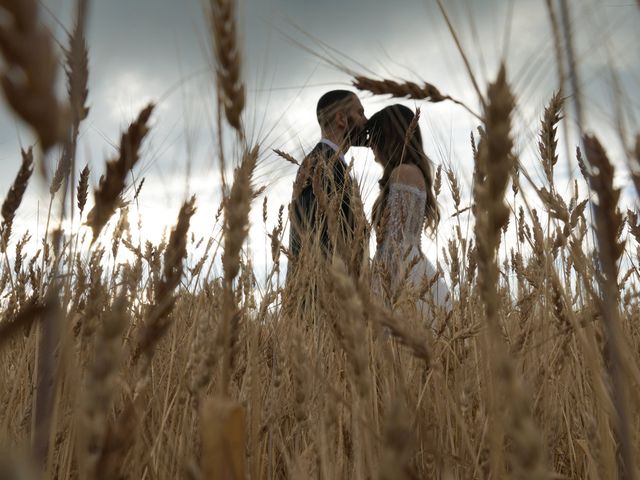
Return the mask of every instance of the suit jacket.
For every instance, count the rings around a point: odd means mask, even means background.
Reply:
[[[352,208],[353,204],[352,195],[359,195],[355,188],[355,183],[349,175],[347,165],[329,145],[321,142],[305,157],[299,169],[294,185],[290,213],[290,234],[289,247],[291,264],[293,265],[308,242],[318,242],[324,254],[329,256],[334,253],[348,257],[348,253],[339,251],[352,243],[354,238],[355,224]]]

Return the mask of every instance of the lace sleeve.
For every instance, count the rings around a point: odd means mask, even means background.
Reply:
[[[391,183],[386,208],[386,221],[384,242],[399,247],[408,247],[420,244],[421,233],[424,222],[426,192],[416,187],[410,186],[403,183]]]

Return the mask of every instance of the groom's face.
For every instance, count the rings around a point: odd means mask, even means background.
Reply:
[[[346,117],[346,137],[351,146],[366,146],[367,142],[366,127],[367,119],[364,114],[364,109],[359,99],[356,95],[353,95],[345,111]]]

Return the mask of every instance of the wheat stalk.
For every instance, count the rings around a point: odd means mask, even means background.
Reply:
[[[156,303],[148,312],[144,322],[138,333],[136,344],[133,351],[132,360],[136,362],[142,354],[146,359],[143,371],[147,369],[154,352],[154,348],[158,341],[163,336],[170,325],[170,315],[175,303],[175,296],[174,291],[179,284],[183,271],[183,261],[186,254],[187,237],[190,220],[195,211],[195,195],[183,204],[180,210],[177,223],[170,235],[169,242],[165,251],[162,276],[155,289],[155,297]]]
[[[105,174],[94,193],[95,204],[88,215],[87,224],[91,226],[93,233],[93,241],[95,241],[106,223],[114,213],[118,200],[124,189],[127,175],[139,159],[139,149],[149,129],[147,124],[154,108],[154,104],[150,104],[139,113],[138,117],[121,136],[119,154],[118,158],[107,162]]]
[[[275,153],[282,158],[292,164],[297,165],[295,166],[300,166],[300,164],[298,160],[297,160],[291,155],[285,152],[278,149],[273,149],[274,153]]]
[[[491,418],[498,413],[495,409],[503,407],[509,397],[510,413],[507,420],[507,429],[513,441],[514,455],[513,467],[520,478],[545,478],[545,470],[541,443],[530,410],[527,397],[518,383],[514,367],[502,342],[502,333],[499,321],[499,306],[498,291],[499,270],[496,257],[502,231],[511,213],[504,199],[513,165],[511,130],[511,116],[514,106],[514,99],[507,83],[505,67],[501,66],[496,81],[489,86],[485,116],[486,135],[482,138],[478,151],[479,174],[474,189],[474,199],[477,205],[475,231],[478,265],[478,284],[481,298],[484,304],[484,313],[491,333],[489,347],[492,372],[502,381],[504,392],[499,405],[492,405]],[[502,448],[502,433],[496,426],[492,438],[492,472],[499,476],[503,469],[500,460]]]
[[[21,166],[3,203],[1,211],[2,219],[1,229],[2,235],[0,247],[2,253],[6,252],[16,212],[21,203],[31,175],[33,171],[33,152],[31,147],[27,150],[21,150],[22,160]]]
[[[87,44],[85,34],[85,27],[87,4],[87,0],[78,0],[77,5],[76,19],[73,31],[68,39],[69,45],[64,51],[65,57],[65,71],[67,82],[67,91],[69,98],[71,113],[71,119],[74,130],[74,136],[77,136],[78,125],[89,115],[89,108],[86,104],[89,91],[88,86],[89,68]]]
[[[86,165],[81,172],[80,177],[78,184],[77,191],[77,205],[81,216],[83,211],[86,204],[88,192],[88,180],[90,171],[88,165]]]
[[[100,464],[105,462],[104,456],[109,454],[106,448],[108,428],[110,422],[111,410],[117,387],[117,371],[122,357],[122,335],[126,326],[127,314],[127,301],[125,293],[119,293],[100,326],[93,350],[93,357],[89,365],[85,391],[85,397],[82,408],[80,443],[84,448],[80,456],[80,468],[85,478],[101,478],[99,470]]]
[[[39,9],[36,0],[1,0],[0,5],[6,14],[10,16],[12,21],[2,23],[0,27],[0,50],[5,59],[5,67],[0,78],[5,96],[15,113],[33,128],[40,141],[40,146],[45,153],[58,142],[65,139],[68,124],[66,108],[60,105],[55,95],[55,89],[58,64],[49,32],[38,20]]]
[[[416,108],[415,114],[412,119],[405,132],[403,142],[403,146],[400,159],[400,164],[403,163],[407,148],[414,134],[419,122],[421,112],[420,108]]]
[[[238,274],[240,263],[240,251],[248,233],[249,212],[251,207],[252,193],[251,181],[256,164],[259,150],[257,146],[250,150],[245,151],[240,166],[236,170],[232,187],[229,196],[225,200],[224,249],[222,260],[224,278],[223,289],[223,308],[221,328],[219,335],[219,340],[223,345],[222,379],[221,388],[224,396],[227,393],[230,371],[234,361],[235,349],[235,341],[239,327],[238,323],[240,318],[233,292],[233,281]]]
[[[547,107],[545,108],[540,135],[540,140],[538,144],[544,170],[548,182],[553,188],[554,182],[554,167],[558,160],[557,151],[557,141],[556,139],[557,125],[562,118],[561,113],[563,106],[564,100],[559,91],[554,94]]]
[[[146,177],[143,177],[139,183],[135,191],[134,198],[136,200],[138,199],[141,191],[146,179]]]
[[[364,306],[353,280],[349,274],[343,261],[335,260],[329,271],[331,282],[331,288],[343,309],[344,313],[335,317],[331,323],[336,331],[338,338],[348,357],[351,362],[354,378],[358,393],[363,399],[367,398],[371,389],[370,380],[367,374],[367,361],[368,355],[364,347],[362,340],[364,336],[363,319],[365,311]]]
[[[237,33],[235,10],[236,5],[234,0],[210,0],[210,6],[211,10],[210,14],[216,64],[216,69],[220,98],[222,104],[224,108],[226,118],[230,125],[242,135],[241,115],[245,105],[245,88],[241,76],[241,63],[240,48]]]
[[[55,352],[59,348],[60,334],[60,323],[62,315],[62,311],[58,296],[59,289],[57,282],[53,282],[49,289],[41,319],[42,328],[37,346],[36,365],[36,388],[33,398],[34,413],[33,418],[33,453],[38,463],[44,467],[51,461],[50,449],[51,437],[51,430],[53,421],[57,383],[59,376],[59,356]]]
[[[368,91],[376,95],[390,95],[397,98],[408,98],[418,100],[425,100],[432,103],[438,103],[447,100],[461,106],[476,118],[481,119],[479,115],[474,112],[462,102],[442,93],[432,84],[425,82],[421,86],[413,82],[407,81],[399,82],[387,79],[381,80],[377,80],[362,76],[355,76],[352,82],[353,86],[360,90]]]
[[[89,69],[87,44],[85,36],[85,28],[88,5],[88,0],[76,0],[76,15],[74,27],[68,39],[68,46],[65,50],[65,71],[67,82],[67,90],[71,114],[71,132],[70,139],[65,145],[65,150],[69,150],[70,176],[70,182],[71,188],[69,192],[70,215],[73,219],[74,211],[74,202],[73,187],[75,183],[77,146],[81,122],[86,119],[89,113],[89,109],[86,105],[89,91],[88,87]],[[82,218],[82,208],[78,217]],[[74,248],[77,249],[77,237]],[[73,255],[73,249],[69,255]]]
[[[621,471],[624,478],[634,479],[636,473],[633,437],[629,427],[630,420],[623,358],[624,343],[620,327],[619,308],[618,267],[617,263],[623,254],[624,244],[618,241],[617,232],[623,227],[623,217],[617,207],[621,191],[613,186],[614,169],[603,148],[595,136],[585,135],[583,139],[586,156],[593,173],[589,177],[591,187],[597,194],[598,201],[594,206],[595,227],[599,250],[598,252],[602,273],[599,277],[603,296],[598,302],[607,335],[608,351],[610,359],[606,364],[612,384],[616,428],[621,448]]]
[[[84,12],[86,0],[79,0],[78,6],[80,10],[73,33],[69,37],[69,47],[65,51],[65,72],[67,80],[67,90],[69,98],[71,117],[71,138],[65,141],[57,167],[51,182],[50,193],[52,197],[57,193],[74,168],[76,148],[80,122],[86,118],[89,110],[85,105],[88,94],[88,56],[84,32]]]

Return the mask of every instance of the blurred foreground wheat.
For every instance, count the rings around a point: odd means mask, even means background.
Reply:
[[[484,106],[479,138],[473,136],[468,157],[475,162],[474,193],[475,235],[467,236],[461,219],[461,183],[450,168],[445,171],[458,221],[442,253],[451,290],[451,311],[433,305],[435,329],[380,306],[370,294],[367,278],[353,279],[342,264],[327,265],[319,251],[306,257],[296,281],[283,288],[278,280],[285,255],[283,209],[269,237],[272,248],[267,283],[258,287],[245,244],[254,191],[252,177],[261,149],[243,144],[244,87],[240,75],[232,1],[212,0],[212,31],[216,49],[221,108],[241,147],[234,178],[222,203],[221,238],[191,239],[188,234],[197,199],[185,200],[169,238],[137,245],[131,234],[125,204],[128,173],[135,167],[153,107],[146,107],[123,135],[118,158],[108,162],[88,218],[83,216],[88,195],[88,168],[83,169],[71,194],[78,206],[72,226],[87,220],[95,237],[87,246],[78,230],[53,230],[33,256],[22,251],[30,234],[17,238],[12,225],[31,175],[32,151],[24,150],[22,164],[2,207],[0,361],[0,479],[55,478],[240,478],[405,479],[428,478],[633,478],[640,446],[640,341],[637,258],[640,253],[640,227],[638,211],[621,212],[610,159],[595,136],[586,137],[578,160],[594,195],[576,185],[569,199],[555,191],[556,131],[563,106],[560,94],[552,97],[540,125],[540,166],[547,184],[534,186],[544,211],[532,209],[519,184],[521,166],[513,147],[511,112],[517,102],[508,83],[508,69],[502,68],[480,103]],[[69,74],[74,138],[85,115],[83,82]],[[34,127],[46,149],[58,140],[58,118],[38,117]],[[397,82],[357,78],[357,85],[379,94],[406,95]],[[413,84],[409,94],[432,102],[450,99],[426,82],[424,91]],[[76,40],[67,59],[69,72],[82,57],[82,40]],[[120,214],[113,237],[104,242],[103,228],[117,210]],[[208,245],[203,256],[186,265],[185,257],[203,240]],[[224,267],[220,279],[209,273],[216,262]],[[119,261],[118,250],[127,249],[133,261]],[[442,170],[436,175],[436,193],[441,195]],[[596,249],[588,241],[593,227],[597,238]],[[620,272],[620,256],[631,259]],[[518,240],[505,246],[509,234]]]

